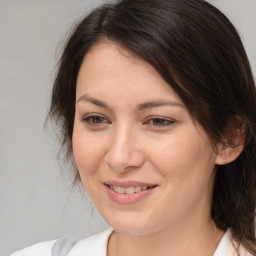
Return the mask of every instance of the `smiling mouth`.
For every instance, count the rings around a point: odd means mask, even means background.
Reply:
[[[107,186],[112,190],[119,194],[133,194],[138,193],[142,191],[148,190],[153,188],[157,186],[136,186],[124,187],[112,185],[104,184]]]

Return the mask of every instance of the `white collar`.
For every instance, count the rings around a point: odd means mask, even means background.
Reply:
[[[114,229],[110,228],[103,232],[89,237],[81,240],[76,243],[68,255],[69,256],[80,256],[88,253],[88,255],[99,256],[106,256],[107,254],[107,246],[109,238]]]
[[[213,256],[228,256],[229,249],[230,243],[230,232],[231,231],[227,230],[221,240]]]
[[[107,246],[109,238],[114,229],[110,228],[105,231],[101,233],[91,236],[78,242],[74,246],[69,254],[69,256],[78,256],[82,255],[86,252],[90,252],[90,255],[97,256],[106,256],[107,254]],[[213,256],[228,256],[229,247],[230,243],[230,232],[228,229],[224,235],[221,240]]]

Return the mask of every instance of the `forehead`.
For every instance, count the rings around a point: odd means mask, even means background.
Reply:
[[[106,93],[115,92],[121,95],[126,93],[126,97],[129,94],[143,97],[143,96],[147,97],[151,94],[156,97],[172,97],[180,101],[179,97],[175,94],[170,85],[165,82],[156,70],[148,63],[141,58],[124,47],[111,41],[103,41],[93,46],[89,51],[84,58],[79,71],[77,82],[77,95],[85,92],[90,94],[92,92],[106,96]]]
[[[141,75],[147,76],[150,74],[160,78],[160,76],[152,66],[137,55],[128,49],[121,45],[111,41],[102,41],[94,45],[93,45],[85,56],[81,65],[80,70],[86,69],[91,71],[101,73],[99,74],[108,76],[109,71],[112,75],[115,74],[115,77],[122,73],[123,79],[129,77],[130,71],[139,71]],[[87,75],[91,75],[88,72]],[[128,74],[125,77],[124,74]]]

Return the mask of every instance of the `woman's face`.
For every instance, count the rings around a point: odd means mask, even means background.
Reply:
[[[116,230],[125,234],[136,235],[159,231],[168,228],[178,228],[189,223],[197,224],[210,219],[210,210],[212,190],[214,181],[214,166],[218,157],[212,148],[208,137],[200,125],[193,121],[183,103],[168,84],[162,79],[153,67],[116,44],[109,42],[103,42],[93,46],[83,60],[77,79],[76,108],[73,135],[73,150],[83,185],[97,208],[106,221]]]

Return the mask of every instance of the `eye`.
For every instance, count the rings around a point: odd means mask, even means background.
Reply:
[[[98,115],[92,114],[94,115],[89,115],[83,118],[82,121],[91,126],[99,126],[109,123],[109,121],[107,119],[100,115]]]
[[[152,117],[146,121],[146,125],[147,124],[154,126],[161,127],[165,127],[170,125],[174,123],[174,120],[161,117]]]

